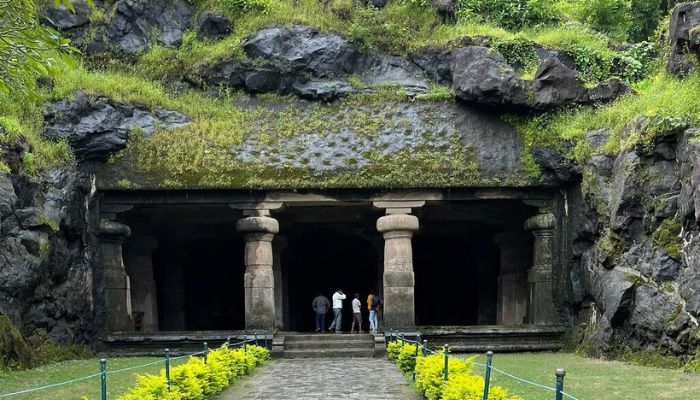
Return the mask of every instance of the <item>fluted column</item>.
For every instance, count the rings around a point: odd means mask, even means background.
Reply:
[[[528,219],[525,224],[526,229],[531,231],[534,237],[533,256],[533,264],[528,274],[529,292],[529,300],[528,317],[530,323],[540,325],[555,324],[559,322],[558,312],[554,306],[552,284],[553,260],[553,238],[556,221],[555,216],[550,212],[541,209],[540,213]]]
[[[244,263],[246,268],[244,278],[245,302],[245,329],[250,330],[266,330],[273,331],[275,327],[275,302],[272,239],[279,231],[279,225],[276,219],[264,216],[253,216],[237,220],[237,231],[244,233],[245,247]]]
[[[133,326],[130,291],[130,282],[124,266],[122,250],[123,241],[131,234],[130,228],[126,225],[111,220],[101,220],[100,225],[100,247],[103,266],[103,273],[102,277],[107,317],[107,328],[110,332],[125,331],[133,331]]]
[[[397,328],[409,328],[415,326],[415,306],[413,261],[412,244],[411,240],[414,232],[419,229],[418,217],[407,214],[390,214],[379,218],[377,222],[377,230],[382,233],[385,240],[384,249],[384,272],[383,276],[384,308],[384,323],[386,329]]]
[[[526,241],[523,233],[503,232],[494,236],[493,240],[500,250],[500,273],[498,281],[498,298],[497,325],[519,325],[524,323],[527,311],[529,293],[527,275],[528,257],[530,253],[526,247]]]

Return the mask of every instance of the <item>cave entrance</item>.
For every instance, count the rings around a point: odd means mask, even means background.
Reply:
[[[474,202],[428,205],[418,212],[421,223],[421,232],[413,237],[415,289],[416,324],[420,326],[516,325],[522,324],[527,303],[527,270],[531,264],[531,254],[527,249],[532,247],[532,241],[523,229],[524,220],[533,213],[529,208],[513,201],[496,201],[488,202],[474,201]],[[514,238],[511,242],[506,243],[499,237],[504,236],[503,232]],[[517,253],[517,260],[502,254],[515,254],[513,249],[526,249]]]
[[[124,248],[126,270],[130,278],[132,310],[134,330],[147,332],[164,331],[206,331],[243,329],[245,322],[243,277],[245,270],[243,259],[244,245],[243,237],[235,231],[235,216],[230,216],[230,209],[218,206],[172,206],[168,207],[142,207],[127,220],[134,233],[125,243]]]
[[[370,289],[381,291],[380,253],[381,249],[374,245],[368,235],[369,227],[343,225],[345,224],[311,224],[295,228],[294,233],[288,237],[288,245],[282,257],[283,269],[287,300],[286,325],[288,330],[299,331],[313,331],[315,327],[314,313],[311,305],[314,298],[321,293],[330,299],[336,289],[343,289],[347,297],[343,305],[342,331],[347,331],[351,328],[352,316],[351,303],[354,293],[359,293],[363,308],[363,329],[367,330],[369,326],[367,320],[366,299]],[[332,323],[332,311],[327,314],[325,329]]]

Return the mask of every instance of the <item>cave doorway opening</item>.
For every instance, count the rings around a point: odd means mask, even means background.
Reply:
[[[342,331],[349,331],[352,323],[352,314],[351,303],[354,293],[359,293],[362,306],[363,330],[368,330],[366,299],[370,289],[381,292],[380,248],[374,245],[369,237],[361,233],[365,227],[350,227],[345,224],[308,224],[302,227],[297,226],[288,238],[288,245],[282,256],[283,270],[283,279],[286,288],[287,314],[286,328],[293,331],[308,332],[316,330],[312,302],[320,292],[332,301],[332,294],[338,289],[343,289],[348,298],[343,303]],[[333,316],[332,309],[326,316],[326,329],[331,324]]]
[[[242,283],[245,269],[242,262],[244,245],[242,240],[207,238],[183,243],[173,242],[167,243],[154,253],[154,274],[157,290],[158,318],[161,331],[179,331],[236,330],[244,328],[244,293]]]

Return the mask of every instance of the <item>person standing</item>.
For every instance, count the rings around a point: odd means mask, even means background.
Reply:
[[[331,325],[328,330],[331,331],[335,330],[335,333],[341,333],[342,315],[342,309],[343,305],[342,301],[346,299],[346,295],[344,294],[342,289],[338,289],[332,296],[332,304],[334,315],[334,319]]]
[[[360,297],[359,293],[355,293],[352,301],[353,321],[351,327],[351,333],[354,333],[354,328],[356,323],[358,326],[358,333],[362,333],[362,325],[361,304]]]
[[[374,290],[370,290],[370,293],[367,299],[367,306],[369,311],[369,315],[370,333],[376,334],[378,329],[378,321],[377,314],[381,306],[381,299],[378,295],[374,293]]]
[[[312,305],[315,315],[316,332],[320,332],[325,325],[325,317],[331,305],[329,300],[320,291],[317,297],[313,300]]]

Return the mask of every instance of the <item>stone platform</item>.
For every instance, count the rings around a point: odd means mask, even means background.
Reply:
[[[422,339],[427,339],[431,348],[439,347],[449,343],[452,352],[485,352],[490,350],[496,352],[557,351],[564,347],[565,328],[561,326],[548,326],[523,325],[519,326],[449,326],[419,327],[414,330],[403,332],[407,337],[413,339],[420,333]],[[168,348],[174,356],[202,350],[205,342],[212,348],[216,348],[230,338],[233,343],[246,339],[253,340],[254,333],[239,331],[184,331],[145,333],[134,332],[122,333],[113,333],[103,338],[99,354],[131,356],[163,355],[164,349]],[[383,354],[385,348],[384,337],[365,334],[328,334],[289,332],[278,332],[274,336],[260,332],[258,336],[259,345],[263,345],[266,337],[275,357],[293,358],[338,356],[347,357],[370,357]]]

